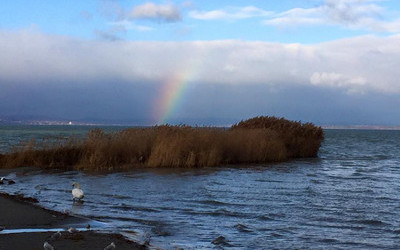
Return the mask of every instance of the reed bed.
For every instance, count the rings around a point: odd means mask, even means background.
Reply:
[[[112,133],[104,133],[101,129],[96,129],[89,132],[86,138],[80,139],[72,137],[67,140],[37,143],[33,141],[29,142],[8,154],[0,155],[0,166],[4,168],[12,168],[24,166],[35,166],[46,168],[74,169],[92,171],[128,169],[138,167],[178,167],[189,168],[230,165],[234,164],[279,162],[301,157],[316,157],[324,136],[321,128],[309,123],[303,124],[274,117],[257,117],[243,121],[228,128],[177,126],[164,125],[145,128],[132,128]]]

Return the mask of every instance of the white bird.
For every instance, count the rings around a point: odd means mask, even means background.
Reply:
[[[116,249],[116,244],[115,246],[114,242],[111,242],[111,244],[105,247],[104,250],[112,250]]]
[[[75,182],[71,185],[73,186],[72,193],[74,201],[76,199],[80,200],[83,199],[84,195],[83,191],[81,190],[80,185],[76,182]]]
[[[43,248],[45,249],[43,250],[54,250],[54,247],[47,242],[44,242]]]
[[[0,185],[5,184],[7,182],[8,185],[15,184],[15,181],[11,179],[8,179],[4,177],[1,177],[0,180]]]
[[[69,233],[76,233],[80,231],[75,228],[71,227],[67,230]]]

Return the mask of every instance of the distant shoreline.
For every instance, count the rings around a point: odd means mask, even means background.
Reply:
[[[341,130],[400,130],[400,126],[384,126],[366,125],[350,125],[346,126],[328,125],[323,125],[322,128],[326,130],[335,130],[333,129]]]
[[[55,126],[66,127],[71,126],[94,127],[98,126],[99,127],[132,127],[145,128],[155,126],[153,125],[126,124],[116,123],[101,123],[81,122],[77,122],[73,121],[71,125],[69,122],[63,121],[41,121],[25,122],[27,121],[21,122],[22,121],[14,122],[5,122],[0,120],[0,127],[5,126]],[[329,130],[332,129],[336,129],[347,130],[345,129],[354,130],[400,130],[400,126],[372,125],[317,125],[315,126],[319,126],[323,129]],[[208,127],[223,128],[228,128],[232,126],[232,124],[227,124],[225,125],[211,125]]]

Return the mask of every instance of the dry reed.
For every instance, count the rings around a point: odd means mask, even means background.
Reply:
[[[105,133],[99,129],[92,130],[85,139],[70,138],[66,141],[60,141],[44,143],[29,142],[8,154],[0,155],[0,166],[4,168],[11,168],[23,166],[36,166],[46,168],[55,168],[89,170],[109,170],[126,169],[138,167],[184,167],[188,168],[237,164],[278,162],[300,157],[316,157],[323,138],[323,132],[321,128],[309,123],[304,124],[273,117],[256,117],[234,125],[229,129],[206,127],[174,126],[167,125],[144,128],[132,128],[112,133]]]

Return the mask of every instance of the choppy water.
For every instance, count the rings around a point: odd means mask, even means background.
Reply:
[[[193,248],[216,248],[211,242],[219,236],[225,236],[226,244],[221,247],[246,248],[324,248],[395,249],[400,247],[400,131],[332,130],[328,130],[318,159],[298,160],[286,163],[252,166],[209,168],[198,170],[142,170],[104,175],[87,175],[82,173],[33,170],[15,171],[7,175],[18,182],[14,185],[0,186],[0,192],[21,193],[38,198],[43,206],[60,211],[69,210],[107,223],[108,228],[119,230],[133,230],[143,233],[150,233],[152,244],[168,249],[176,247]],[[73,205],[70,192],[72,181],[78,181],[85,192],[85,203]],[[24,128],[10,137],[10,133],[0,127],[0,141],[17,139],[35,133]],[[85,134],[85,128],[64,131],[63,137],[75,131]],[[57,135],[58,128],[53,128],[52,135]]]

